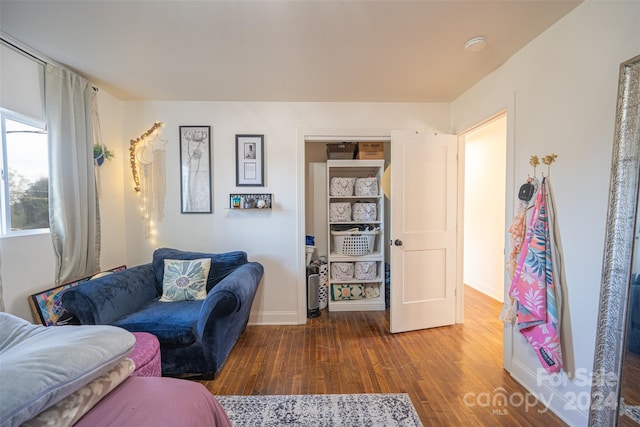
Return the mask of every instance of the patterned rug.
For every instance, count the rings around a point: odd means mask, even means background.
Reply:
[[[317,395],[263,395],[241,396],[215,396],[225,409],[234,427],[306,426],[331,427],[336,426],[351,427],[368,426],[372,427],[383,426],[423,426],[408,395],[409,394],[321,394]]]

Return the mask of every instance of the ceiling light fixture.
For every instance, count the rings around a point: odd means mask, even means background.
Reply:
[[[466,51],[471,52],[477,52],[483,50],[486,46],[486,37],[482,36],[478,36],[473,38],[472,38],[465,43],[464,48]]]

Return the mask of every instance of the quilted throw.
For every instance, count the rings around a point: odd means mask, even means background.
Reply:
[[[546,187],[544,179],[538,191],[529,228],[520,255],[518,263],[508,294],[517,301],[517,324],[519,332],[525,337],[534,350],[540,362],[548,373],[558,373],[562,367],[562,357],[560,337],[551,251],[551,245],[548,215],[546,201]]]

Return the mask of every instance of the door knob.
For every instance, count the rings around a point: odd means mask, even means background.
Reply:
[[[397,239],[394,241],[394,245],[397,246],[402,246],[403,244],[403,242],[401,240]]]

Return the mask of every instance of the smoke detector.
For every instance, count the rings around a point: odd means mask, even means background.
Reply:
[[[464,48],[466,51],[471,52],[477,52],[483,50],[486,46],[486,37],[482,36],[478,36],[472,38],[465,43]]]

